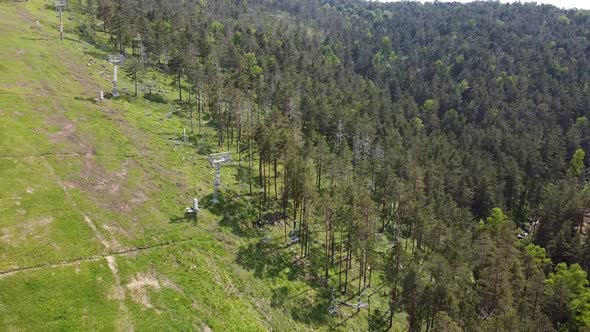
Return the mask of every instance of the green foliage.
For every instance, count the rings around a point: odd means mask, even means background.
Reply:
[[[579,127],[583,127],[587,125],[588,124],[588,120],[586,116],[580,116],[582,117],[578,117],[575,122],[575,126]]]
[[[508,215],[507,217],[500,208],[496,207],[492,209],[492,214],[488,217],[486,219],[486,224],[490,225],[492,228],[496,229],[500,228],[503,224],[505,224],[508,219]]]
[[[234,45],[239,46],[240,46],[242,37],[241,31],[240,33],[239,31],[234,33],[233,41]]]
[[[217,34],[222,33],[224,29],[224,25],[221,22],[217,21],[213,21],[211,24],[210,31],[215,34]]]
[[[578,177],[578,176],[582,175],[585,169],[584,158],[585,160],[585,151],[581,148],[577,148],[570,161],[570,165],[569,172],[572,176]]]
[[[390,38],[388,36],[384,36],[382,39],[381,43],[382,45],[382,50],[384,53],[388,53],[391,49],[392,46]]]
[[[424,126],[423,122],[420,117],[416,117],[413,119],[413,123],[415,127],[415,128],[420,129],[422,129]]]
[[[547,256],[545,248],[532,244],[530,244],[526,246],[527,253],[533,258],[533,261],[536,265],[541,266],[546,266],[551,263],[551,260]]]
[[[575,295],[583,293],[588,285],[587,275],[585,271],[581,268],[579,264],[574,264],[568,267],[566,263],[558,263],[555,267],[553,272],[549,276],[547,280],[547,284],[553,287],[557,286],[559,284],[564,287],[573,295]]]
[[[570,25],[571,24],[571,20],[565,15],[560,15],[557,19],[557,21],[561,23],[566,25]]]
[[[462,330],[458,323],[452,320],[447,313],[443,311],[438,311],[434,319],[434,323],[432,329],[433,332],[458,332],[462,331]]]
[[[584,327],[590,327],[590,288],[588,288],[589,282],[586,273],[579,264],[575,264],[568,266],[564,263],[558,263],[547,279],[548,291],[550,295],[554,295],[560,293],[566,298],[571,313],[571,317],[561,322],[560,326],[570,329],[577,330]]]
[[[433,99],[429,99],[425,101],[423,107],[425,111],[429,112],[433,112],[437,110],[439,106],[438,103],[438,101]]]
[[[461,93],[465,92],[469,87],[468,81],[464,79],[465,80],[462,80],[458,87],[458,92]]]
[[[246,53],[245,55],[246,61],[247,61],[250,73],[250,77],[254,78],[262,74],[263,70],[259,65],[258,67],[258,62],[255,54],[253,53]]]

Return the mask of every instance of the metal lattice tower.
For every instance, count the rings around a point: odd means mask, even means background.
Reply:
[[[340,300],[336,297],[336,290],[332,288],[332,299],[331,304],[328,310],[331,315],[337,315],[340,311],[340,306],[344,306],[359,310],[369,308],[368,303],[362,301],[361,299],[363,295],[367,288],[366,286],[358,295],[358,301],[355,303],[351,303]]]
[[[60,22],[59,29],[60,36],[60,40],[64,40],[64,34],[63,15],[63,9],[66,5],[65,1],[63,0],[56,0],[55,2],[54,0],[54,5],[58,13],[59,18]]]
[[[112,90],[113,97],[118,97],[119,95],[118,89],[117,86],[117,80],[118,66],[123,65],[125,61],[125,56],[122,54],[119,54],[115,55],[109,55],[108,58],[108,62],[114,65],[114,69],[113,82],[112,80],[113,86],[113,92]]]
[[[219,189],[221,182],[221,177],[220,179],[221,174],[220,170],[222,165],[229,164],[231,163],[231,159],[230,152],[225,152],[221,153],[213,154],[209,155],[209,160],[211,164],[215,169],[214,184],[213,203],[219,203],[218,198],[219,193]]]

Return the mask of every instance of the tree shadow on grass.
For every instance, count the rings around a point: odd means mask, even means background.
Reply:
[[[195,220],[194,214],[193,214],[186,212],[185,211],[184,215],[178,216],[174,216],[170,218],[170,223],[177,223],[190,222],[194,222]]]
[[[80,97],[78,96],[74,98],[74,100],[88,102],[95,104],[98,104],[97,97]],[[98,96],[98,93],[97,94]]]
[[[236,170],[234,177],[235,181],[242,184],[247,185],[252,184],[252,190],[258,192],[261,190],[258,186],[259,181],[257,175],[256,177],[257,172],[253,170],[249,175],[248,168],[246,165],[237,166],[239,165],[232,165]]]
[[[241,237],[252,238],[260,238],[265,236],[265,231],[268,231],[267,227],[273,227],[282,224],[284,218],[282,213],[276,209],[268,208],[261,205],[260,195],[251,196],[249,195],[235,195],[231,198],[219,193],[219,204],[208,204],[207,208],[212,213],[222,217],[219,223],[221,227],[231,228],[233,234]],[[212,201],[210,195],[208,202]]]
[[[307,290],[294,293],[290,292],[288,288],[282,287],[273,290],[272,305],[281,309],[295,320],[310,326],[325,324],[330,321],[329,311],[331,290],[325,288],[320,275],[321,271],[318,267],[325,261],[321,256],[312,252],[304,259],[299,258],[300,250],[298,243],[286,244],[284,236],[271,232],[264,232],[272,225],[278,222],[282,222],[282,213],[278,212],[258,213],[259,197],[244,196],[223,201],[223,198],[219,204],[208,207],[211,212],[222,216],[221,226],[231,228],[233,233],[239,236],[252,238],[248,243],[241,246],[238,250],[235,262],[245,269],[251,271],[257,279],[272,279],[297,280],[306,282],[309,286]]]
[[[87,56],[91,57],[95,59],[107,60],[107,55],[103,52],[94,51],[88,50],[84,50],[83,53]]]
[[[164,94],[156,93],[147,93],[143,95],[143,98],[152,102],[158,103],[161,104],[167,104],[168,102],[166,96],[162,95]]]
[[[49,40],[50,40],[50,38],[36,37],[38,38],[24,37],[19,37],[19,39],[34,41]]]
[[[213,153],[213,145],[207,140],[202,137],[199,137],[203,135],[196,134],[192,134],[188,135],[189,141],[192,145],[196,147],[198,154],[203,155],[208,155]]]
[[[299,291],[295,293],[290,292],[288,288],[284,286],[274,289],[271,302],[273,306],[281,308],[290,314],[293,319],[299,322],[311,325],[324,325],[329,322],[330,318],[328,309],[331,303],[330,290],[325,288],[311,287],[303,291]]]
[[[251,226],[257,220],[258,212],[256,205],[252,203],[250,197],[245,196],[232,198],[227,200],[220,194],[220,203],[216,204],[209,204],[208,208],[211,213],[222,216],[222,218],[219,223],[220,226],[230,228],[233,234],[242,237],[258,237],[261,235],[259,231]]]
[[[83,43],[78,39],[77,39],[69,37],[65,36],[67,37],[64,37],[65,40],[76,43]]]
[[[246,269],[253,271],[256,278],[275,278],[282,275],[290,280],[295,280],[303,276],[304,272],[303,268],[299,265],[295,264],[283,248],[271,243],[266,243],[263,241],[257,241],[243,246],[238,250],[237,257],[237,263]]]
[[[373,310],[370,314],[369,323],[369,330],[372,331],[388,331],[389,329],[389,312],[385,311],[377,310]]]

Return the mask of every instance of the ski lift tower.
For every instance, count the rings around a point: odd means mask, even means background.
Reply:
[[[54,2],[54,6],[58,13],[59,18],[60,22],[59,26],[60,40],[64,40],[64,34],[63,15],[63,9],[66,5],[65,0],[55,0]]]
[[[224,152],[222,153],[218,153],[209,155],[209,160],[211,164],[215,169],[214,186],[213,200],[212,201],[214,204],[219,203],[218,198],[219,191],[219,187],[221,182],[220,175],[220,170],[222,165],[231,164],[231,159],[230,152]]]
[[[123,54],[119,54],[117,55],[109,55],[108,58],[108,62],[112,64],[113,64],[114,68],[113,82],[113,89],[112,93],[113,97],[118,97],[119,95],[118,89],[117,86],[117,80],[118,66],[124,65],[125,59],[124,55]]]

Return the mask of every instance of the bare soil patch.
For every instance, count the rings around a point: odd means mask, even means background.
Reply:
[[[148,271],[150,272],[136,274],[126,286],[129,291],[130,291],[131,297],[136,303],[140,304],[146,308],[154,308],[149,298],[147,290],[151,288],[155,290],[159,290],[163,287],[172,289],[182,293],[181,289],[174,283],[170,280],[161,276],[158,276],[154,271]]]
[[[83,169],[73,180],[77,187],[90,194],[98,205],[109,210],[121,213],[129,214],[141,204],[148,200],[148,196],[143,191],[148,191],[145,187],[148,182],[142,180],[135,184],[129,183],[128,173],[130,169],[141,169],[139,165],[132,159],[125,159],[120,170],[112,172],[108,171],[98,164],[95,155],[88,153],[83,158]],[[113,227],[112,230],[122,230],[117,227]],[[142,171],[142,179],[147,177]]]
[[[50,216],[41,218],[27,220],[17,224],[13,227],[12,231],[5,227],[2,230],[2,236],[0,236],[0,241],[8,245],[17,245],[23,243],[32,238],[41,238],[47,235],[48,230],[47,226],[51,224],[54,220],[54,218]]]

